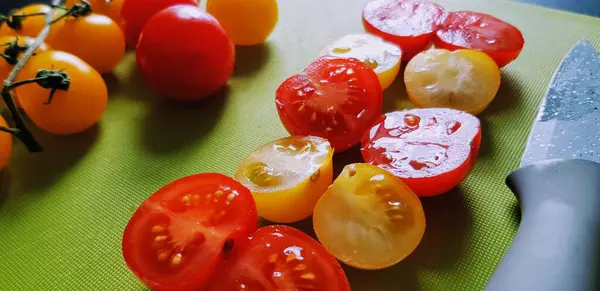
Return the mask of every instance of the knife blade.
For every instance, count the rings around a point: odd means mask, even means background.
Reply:
[[[600,290],[600,177],[600,98],[600,58],[595,48],[587,41],[583,40],[576,44],[565,57],[557,69],[544,98],[528,139],[520,167],[507,177],[507,184],[518,199],[521,210],[521,221],[518,231],[504,257],[497,267],[486,287],[485,291],[579,291]]]

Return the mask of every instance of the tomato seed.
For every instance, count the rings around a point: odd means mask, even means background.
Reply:
[[[164,227],[159,225],[156,225],[152,227],[151,231],[154,233],[157,233],[162,232],[166,229]]]
[[[304,279],[310,280],[314,280],[316,277],[314,273],[306,273],[302,275],[301,278]]]
[[[301,271],[306,270],[307,266],[304,264],[300,264],[296,266],[292,269],[295,271]]]
[[[179,253],[175,255],[174,255],[171,260],[171,264],[172,266],[176,266],[180,264],[182,260],[182,255],[183,254]]]

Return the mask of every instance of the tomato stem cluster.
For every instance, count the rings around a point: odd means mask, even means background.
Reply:
[[[29,45],[4,82],[1,92],[2,98],[9,110],[16,128],[9,128],[1,127],[0,130],[12,134],[18,138],[23,142],[30,152],[41,152],[43,148],[27,128],[23,118],[16,106],[13,95],[12,90],[15,86],[15,82],[14,81],[29,59],[43,42],[47,37],[50,31],[50,25],[54,22],[53,20],[54,8],[45,13],[45,26],[40,32],[33,43]],[[14,16],[10,17],[4,16],[0,17],[0,23],[3,22],[10,26],[9,20],[14,22],[14,19],[21,19],[25,15],[15,18]],[[61,5],[61,0],[52,0],[51,6],[53,7]],[[34,81],[39,83],[39,80]]]

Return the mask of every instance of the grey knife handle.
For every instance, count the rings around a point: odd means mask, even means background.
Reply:
[[[507,179],[508,186],[516,195],[521,207],[521,223],[510,247],[494,273],[485,290],[490,291],[583,291],[600,290],[600,164],[585,160],[552,160],[530,165],[519,169],[510,174]]]

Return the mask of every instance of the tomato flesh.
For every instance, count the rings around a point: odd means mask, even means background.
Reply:
[[[216,92],[226,84],[233,71],[235,56],[234,46],[230,39],[215,18],[199,8],[188,5],[177,5],[168,8],[155,15],[147,24],[139,41],[136,52],[137,64],[142,75],[148,85],[161,95],[178,100],[191,101],[204,98]]]
[[[374,126],[362,144],[362,154],[365,161],[389,171],[401,179],[419,196],[432,196],[442,194],[457,186],[470,172],[475,162],[479,149],[481,138],[481,129],[479,119],[467,113],[452,109],[430,108],[393,112],[385,114],[385,120]]]
[[[347,279],[339,263],[316,241],[300,231],[288,226],[274,225],[261,228],[252,235],[247,246],[240,255],[235,257],[212,283],[210,291],[236,291],[240,290],[257,291],[271,291],[290,290],[303,291],[322,290],[349,291],[350,287]]]
[[[389,172],[378,167],[368,164],[352,164],[347,166],[317,203],[313,217],[313,223],[316,234],[319,240],[328,251],[341,261],[355,268],[373,270],[385,268],[400,262],[416,249],[422,238],[425,230],[425,219],[424,212],[419,199],[411,189]]]
[[[276,104],[280,118],[284,126],[291,135],[318,136],[328,139],[335,151],[343,151],[348,149],[359,142],[364,133],[374,124],[381,115],[383,99],[382,89],[377,76],[372,69],[357,59],[351,58],[321,57],[306,68],[304,72],[290,77],[281,84],[276,93]]]
[[[524,39],[522,34],[518,28],[502,20],[490,15],[475,12],[465,11],[450,12],[438,29],[435,36],[434,41],[436,47],[451,50],[461,49],[465,48],[479,50],[486,53],[495,60],[499,67],[503,67],[517,58],[524,46]]]
[[[207,281],[222,260],[225,252],[236,247],[237,241],[244,241],[247,236],[257,228],[258,219],[254,202],[249,190],[232,179],[220,174],[208,173],[185,177],[166,185],[142,203],[130,220],[123,235],[123,255],[128,266],[144,283],[154,290],[186,290],[205,287]]]
[[[364,7],[362,17],[365,30],[401,47],[403,60],[409,60],[415,55],[426,48],[431,42],[434,33],[441,18],[443,18],[444,10],[441,6],[427,1],[417,0],[375,0],[370,2]]]

